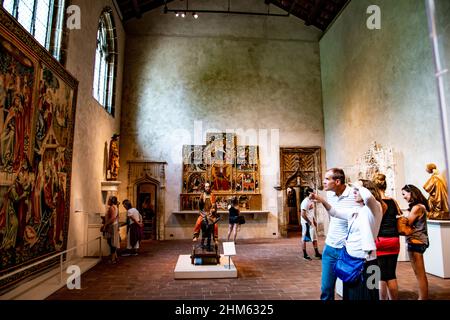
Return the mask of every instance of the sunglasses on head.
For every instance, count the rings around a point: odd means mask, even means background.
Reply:
[[[407,184],[408,185],[405,185],[402,189],[408,192],[411,192],[411,185]]]

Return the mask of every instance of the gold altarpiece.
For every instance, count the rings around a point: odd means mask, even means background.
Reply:
[[[205,145],[184,145],[182,153],[183,159],[182,192],[180,196],[180,207],[182,211],[194,211],[199,210],[199,202],[205,183],[210,183],[212,192],[216,198],[216,202],[219,210],[226,210],[232,197],[238,197],[240,211],[262,210],[262,200],[260,192],[260,174],[259,151],[258,146],[243,145],[238,147],[236,135],[232,133],[207,133]]]

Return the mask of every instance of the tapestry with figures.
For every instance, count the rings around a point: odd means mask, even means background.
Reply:
[[[0,8],[0,276],[7,275],[27,265],[66,249],[69,218],[70,198],[70,189],[76,96],[78,82],[5,11]],[[17,273],[0,281],[0,291],[54,264],[56,260],[49,260],[24,271]]]

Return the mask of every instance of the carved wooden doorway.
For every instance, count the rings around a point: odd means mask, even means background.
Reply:
[[[145,182],[147,183],[142,183],[137,186],[137,207],[138,211],[142,214],[144,222],[144,239],[149,239],[156,240],[156,223],[157,201],[157,184]]]
[[[279,229],[280,235],[287,237],[299,234],[301,230],[300,225],[300,205],[304,197],[304,189],[310,187],[316,190],[321,186],[322,173],[321,162],[321,147],[291,147],[289,148],[280,148],[280,183],[282,194],[283,211],[279,218]]]
[[[132,160],[127,162],[129,166],[128,171],[128,178],[127,193],[128,199],[133,199],[134,203],[145,219],[143,212],[147,204],[154,212],[154,217],[149,221],[144,221],[144,232],[147,224],[147,235],[150,235],[150,238],[158,240],[164,240],[165,228],[164,220],[165,214],[165,162],[158,162],[142,160]],[[149,202],[145,205],[147,197],[149,197]],[[146,215],[151,216],[151,212]]]

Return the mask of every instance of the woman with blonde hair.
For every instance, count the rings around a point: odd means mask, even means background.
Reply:
[[[401,215],[401,212],[397,203],[394,199],[386,196],[385,192],[387,188],[386,177],[384,174],[379,173],[374,176],[373,181],[379,190],[382,201],[387,205],[386,210],[383,210],[383,216],[378,235],[376,239],[377,253],[377,258],[381,273],[380,283],[379,284],[380,288],[379,292],[380,296],[380,300],[398,300],[398,286],[396,276],[396,269],[398,257],[400,250],[400,245],[399,236],[397,228],[397,215]]]

